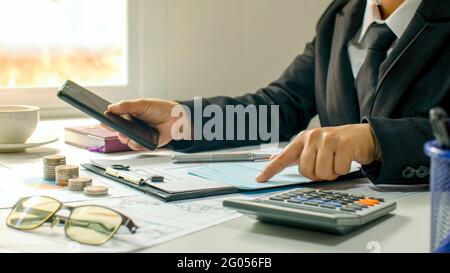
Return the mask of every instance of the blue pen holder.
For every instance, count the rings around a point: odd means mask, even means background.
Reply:
[[[446,252],[445,249],[449,250],[448,241],[446,244],[450,235],[450,150],[442,149],[436,141],[431,141],[425,144],[425,152],[431,159],[430,187],[432,196],[431,241],[431,252]]]

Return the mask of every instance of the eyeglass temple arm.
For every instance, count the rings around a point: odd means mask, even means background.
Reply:
[[[134,234],[138,228],[130,218],[124,215],[119,213],[122,217],[122,221],[121,225],[124,225],[130,232]],[[65,224],[65,223],[68,219],[68,217],[54,215],[45,222],[46,223],[52,223],[56,220],[54,219],[59,219],[59,224]],[[33,208],[30,212],[34,214],[44,213],[44,214],[49,212],[46,211]],[[74,208],[65,206],[65,208],[69,209],[69,210]]]
[[[121,225],[125,226],[130,232],[134,234],[138,228],[138,226],[128,217],[116,211],[116,213],[117,213],[122,217],[122,221]],[[74,208],[75,207],[65,206],[63,207],[70,210],[73,210]],[[66,219],[63,219],[64,223],[63,221],[64,224],[67,219],[67,217],[64,218]],[[61,220],[60,222],[61,224]]]
[[[133,234],[137,232],[138,226],[128,217],[121,214],[120,215],[122,216],[123,222],[122,220],[122,225],[123,225]]]
[[[53,223],[55,219],[56,219],[60,220],[57,222],[60,224],[65,224],[68,219],[67,217],[63,216],[56,216],[56,215],[54,216],[45,222],[48,223]],[[103,227],[104,228],[108,228],[104,226],[103,223],[98,222],[86,221],[85,221],[87,225],[99,225]],[[130,231],[131,233],[135,233],[137,227],[133,228],[133,225],[125,225]],[[78,220],[71,224],[75,224],[75,225],[81,221]],[[102,232],[104,231],[100,230],[97,229],[98,232]],[[124,225],[123,222],[122,225]],[[82,226],[84,226],[83,224]]]
[[[71,223],[74,225],[78,225],[83,227],[90,226],[92,225],[92,229],[93,228],[98,232],[108,234],[108,232],[104,232],[104,230],[102,229],[96,229],[95,226],[98,225],[104,228],[105,229],[107,229],[107,227],[100,222],[86,221],[82,221],[78,220],[74,222]],[[48,223],[53,223],[55,219],[56,219],[60,220],[57,222],[60,224],[65,224],[68,219],[67,217],[63,216],[59,216],[55,215],[47,221],[45,222]],[[85,223],[84,225],[82,224]]]

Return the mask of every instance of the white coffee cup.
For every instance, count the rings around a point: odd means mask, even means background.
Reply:
[[[39,119],[39,113],[40,109],[34,106],[18,105],[0,105],[0,144],[21,144],[26,143],[27,139],[33,134],[37,126]]]

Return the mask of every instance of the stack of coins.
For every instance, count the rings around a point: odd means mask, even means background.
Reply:
[[[85,195],[89,196],[94,197],[106,196],[108,193],[108,187],[104,186],[88,186],[84,188],[84,191]]]
[[[56,173],[55,168],[58,166],[67,164],[66,163],[66,157],[61,155],[50,155],[52,156],[47,156],[43,158],[43,176],[44,180],[51,181],[55,181],[56,179]]]
[[[59,186],[67,186],[70,179],[79,177],[79,168],[78,166],[66,165],[60,165],[62,166],[58,166],[55,168],[56,176],[56,184]]]
[[[83,191],[85,187],[93,185],[92,184],[92,178],[88,177],[80,177],[78,178],[73,178],[68,180],[68,186],[70,191]]]

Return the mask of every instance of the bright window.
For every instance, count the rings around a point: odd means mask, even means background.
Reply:
[[[88,86],[119,86],[128,84],[128,25],[127,0],[0,0],[0,88],[12,89],[17,88],[50,87],[59,87],[67,78]]]

